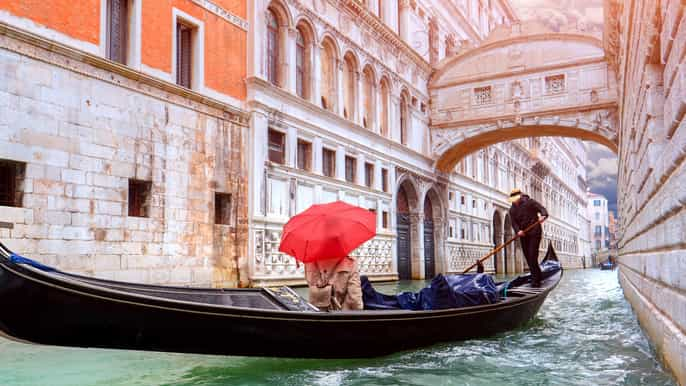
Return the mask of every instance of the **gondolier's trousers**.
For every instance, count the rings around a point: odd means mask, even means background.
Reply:
[[[521,246],[532,276],[532,284],[540,284],[541,280],[541,270],[538,261],[539,247],[541,239],[541,234],[526,235],[520,238]]]

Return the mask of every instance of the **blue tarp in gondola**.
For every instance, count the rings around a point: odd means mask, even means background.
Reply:
[[[444,275],[439,274],[431,282],[429,286],[417,292],[403,292],[397,295],[385,295],[376,291],[366,277],[362,277],[362,290],[365,309],[395,309],[418,310],[430,310],[454,308],[495,303],[499,298],[498,290],[492,277],[487,274]]]

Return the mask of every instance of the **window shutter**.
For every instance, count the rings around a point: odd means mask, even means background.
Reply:
[[[128,11],[128,0],[110,0],[108,9],[109,15],[109,37],[109,43],[108,47],[109,55],[109,59],[124,64],[126,63],[127,29],[128,25],[127,21]]]
[[[191,88],[191,73],[192,67],[191,63],[192,59],[191,38],[192,29],[189,27],[181,23],[177,23],[177,84],[178,84],[184,87]]]

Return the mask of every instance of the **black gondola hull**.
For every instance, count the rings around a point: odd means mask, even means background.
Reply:
[[[49,345],[225,355],[268,356],[306,358],[348,358],[373,357],[426,346],[436,343],[488,336],[521,326],[535,315],[549,292],[560,281],[561,272],[546,280],[541,290],[526,294],[512,290],[509,300],[490,305],[438,311],[368,311],[328,313],[255,309],[240,307],[225,307],[189,302],[182,302],[108,289],[44,273],[0,258],[0,329],[9,337],[34,343]]]

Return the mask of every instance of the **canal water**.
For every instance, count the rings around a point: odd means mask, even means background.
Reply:
[[[442,344],[416,351],[399,353],[388,357],[360,360],[308,360],[188,355],[92,349],[77,349],[36,346],[0,340],[0,385],[233,385],[543,385],[676,385],[672,377],[659,365],[628,304],[624,299],[614,271],[585,270],[566,272],[561,283],[548,298],[535,318],[522,328],[487,339]],[[419,289],[425,282],[401,282],[377,286],[382,290],[392,293],[400,289]]]

